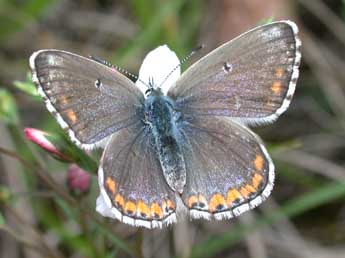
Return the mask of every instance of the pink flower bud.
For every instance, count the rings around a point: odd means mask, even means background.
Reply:
[[[90,174],[85,171],[75,164],[71,164],[68,169],[67,176],[68,184],[71,190],[77,191],[81,193],[88,191],[90,186],[91,178]]]
[[[39,146],[43,149],[51,154],[56,158],[64,160],[71,160],[59,150],[58,150],[52,142],[46,137],[50,136],[51,135],[43,131],[33,128],[25,128],[24,131],[26,138]]]

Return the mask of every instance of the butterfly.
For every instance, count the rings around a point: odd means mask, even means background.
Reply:
[[[149,53],[140,69],[138,82],[134,83],[124,75],[106,63],[93,58],[88,58],[60,50],[41,50],[31,54],[30,63],[34,81],[50,112],[54,115],[61,127],[67,131],[72,141],[83,149],[92,149],[105,145],[98,172],[100,194],[97,200],[96,209],[102,215],[117,219],[127,224],[149,228],[163,227],[176,221],[180,210],[186,210],[192,218],[217,219],[229,219],[257,206],[269,196],[272,190],[275,176],[274,165],[262,141],[249,127],[274,122],[288,107],[292,99],[298,78],[301,55],[301,45],[296,24],[290,21],[278,21],[255,28],[222,45],[192,65],[180,76],[179,69],[170,69],[180,62],[174,53],[164,45]]]

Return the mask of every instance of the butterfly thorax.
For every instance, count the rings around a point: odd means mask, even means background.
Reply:
[[[179,112],[175,108],[175,104],[173,100],[167,96],[164,96],[159,88],[157,89],[152,89],[145,101],[145,123],[148,125],[154,139],[156,150],[157,151],[164,176],[169,186],[174,190],[182,194],[186,179],[186,172],[184,160],[178,141],[179,137],[180,137],[177,125],[181,116]]]

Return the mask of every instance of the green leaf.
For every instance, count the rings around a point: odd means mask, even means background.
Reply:
[[[56,202],[57,204],[63,212],[68,219],[72,221],[75,220],[77,220],[77,217],[75,213],[75,209],[74,211],[73,208],[77,208],[71,206],[62,199],[58,198],[57,197]]]
[[[5,219],[2,213],[0,211],[0,226],[7,224],[6,223]]]
[[[98,170],[98,165],[96,161],[92,159],[92,158],[79,148],[72,142],[70,140],[66,135],[62,133],[63,131],[61,130],[61,133],[55,133],[51,132],[47,133],[46,138],[68,159],[64,160],[58,157],[54,157],[59,159],[58,160],[66,162],[71,163],[75,163],[81,168],[89,172],[96,174]]]
[[[130,0],[128,2],[131,7],[131,9],[133,12],[140,25],[144,27],[148,25],[152,16],[153,10],[157,6],[153,1],[141,0]]]
[[[125,60],[129,59],[129,57],[138,54],[142,48],[143,49],[147,48],[150,43],[151,42],[158,37],[161,37],[161,29],[163,28],[165,19],[174,13],[178,13],[181,8],[186,1],[187,0],[174,0],[176,1],[171,1],[164,4],[160,5],[160,10],[153,15],[145,28],[142,33],[138,34],[137,37],[126,44],[122,48],[117,51],[117,55],[110,60],[117,60],[117,63],[121,65]]]
[[[21,1],[5,0],[1,0],[0,3],[0,43],[4,41],[8,41],[12,35],[23,30],[27,28],[27,24],[33,23],[41,16],[45,15],[45,11],[59,1],[55,0],[33,0]]]
[[[0,120],[1,120],[8,124],[17,124],[19,120],[18,117],[18,112],[16,103],[11,93],[4,89],[0,89]]]
[[[25,1],[22,7],[23,12],[35,19],[39,17],[39,16],[46,15],[48,9],[59,2],[58,0],[28,0],[30,1]]]
[[[32,81],[31,74],[29,71],[27,74],[27,77],[25,81],[17,81],[17,80],[13,82],[13,83],[16,88],[29,95],[35,97],[35,99],[40,100],[41,100],[37,91],[36,87]]]

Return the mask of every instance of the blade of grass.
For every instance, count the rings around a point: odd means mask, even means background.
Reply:
[[[288,202],[279,210],[271,212],[271,215],[259,218],[255,224],[251,227],[245,226],[239,223],[231,232],[218,236],[214,236],[195,247],[192,251],[190,258],[211,257],[223,250],[232,246],[242,240],[245,235],[264,226],[272,224],[277,222],[285,216],[292,217],[296,216],[304,212],[341,197],[345,196],[345,182],[333,182],[326,185]]]
[[[59,196],[63,199],[70,205],[76,205],[76,200],[64,192],[61,192],[57,185],[51,181],[51,178],[46,179],[46,176],[41,176],[47,174],[47,172],[38,168],[34,167],[28,162],[23,159],[14,152],[5,149],[0,146],[0,153],[7,155],[16,159],[30,170],[39,171],[39,175],[42,177],[44,182]],[[113,242],[115,246],[129,254],[133,254],[133,252],[129,246],[122,240],[113,234],[113,232],[109,229],[107,225],[103,223],[95,216],[91,213],[88,212],[83,209],[83,212],[87,212],[88,215],[90,215],[90,219],[95,222],[98,226],[99,231],[106,235]],[[47,226],[52,228],[52,225]]]
[[[97,224],[97,228],[98,232],[107,236],[115,246],[129,254],[134,255],[134,253],[133,248],[131,248],[122,240],[121,240],[115,235],[113,233],[108,227],[106,224],[101,222],[97,220],[95,223]]]
[[[116,60],[116,63],[121,64],[127,59],[131,56],[133,56],[138,53],[139,50],[147,47],[147,46],[151,41],[153,39],[159,34],[160,30],[164,24],[164,19],[171,14],[178,11],[186,0],[177,0],[175,1],[171,1],[162,7],[160,11],[156,13],[156,14],[151,20],[149,24],[142,33],[141,33],[134,39],[124,47],[118,50],[116,56],[113,57],[112,60]]]
[[[25,1],[22,3],[16,4],[16,1],[10,1],[6,0],[4,1],[0,1],[0,43],[9,39],[13,34],[22,30],[27,27],[27,25],[34,21],[39,17],[44,14],[47,9],[59,1],[55,0],[37,0]]]

